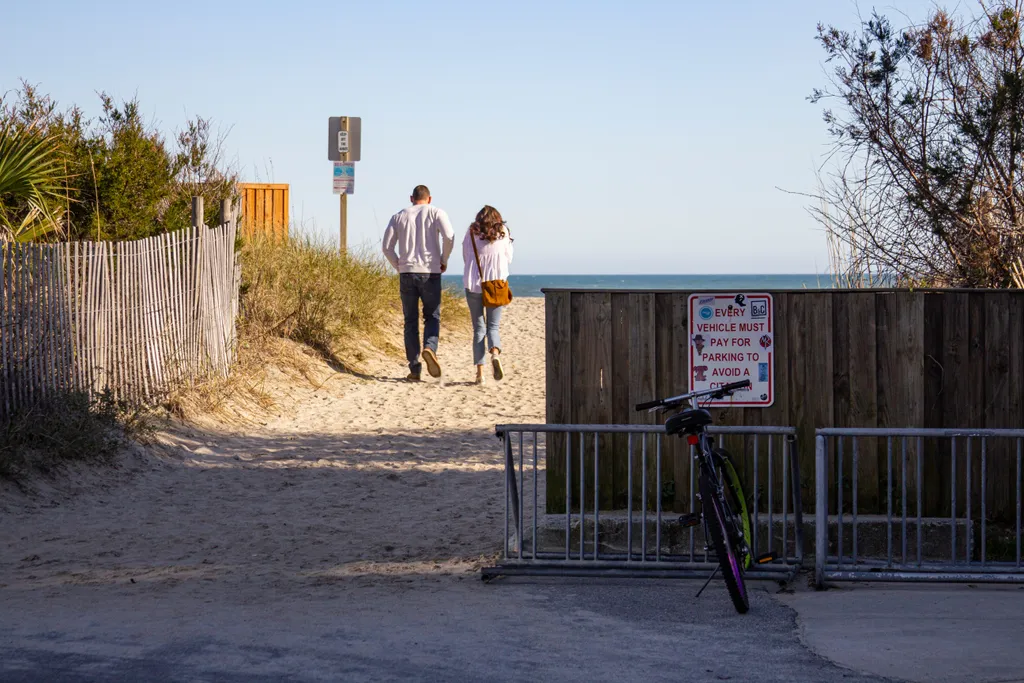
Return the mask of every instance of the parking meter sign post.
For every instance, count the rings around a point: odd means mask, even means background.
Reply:
[[[342,175],[347,179],[339,189],[338,163],[335,164],[334,179],[334,192],[340,195],[340,249],[343,253],[347,248],[347,196],[354,192],[354,162],[360,161],[361,143],[361,117],[329,117],[328,161],[343,162],[342,167],[348,170]]]

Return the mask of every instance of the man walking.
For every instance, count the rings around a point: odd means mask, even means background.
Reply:
[[[422,368],[419,326],[419,305],[422,300],[424,318],[422,356],[430,376],[441,377],[441,370],[437,357],[438,340],[440,329],[441,273],[445,272],[454,243],[454,232],[445,212],[431,204],[432,199],[428,187],[418,184],[410,197],[412,205],[392,217],[384,234],[383,252],[390,263],[400,274],[400,290],[404,316],[404,341],[410,370],[409,381],[420,381]]]

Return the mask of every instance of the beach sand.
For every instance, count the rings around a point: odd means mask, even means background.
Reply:
[[[502,322],[506,380],[475,386],[468,330],[442,338],[439,351],[446,382],[404,383],[407,369],[401,359],[379,357],[368,360],[359,376],[320,368],[318,388],[272,371],[266,388],[277,404],[270,415],[249,415],[249,424],[228,426],[212,418],[185,425],[167,425],[148,447],[136,447],[111,468],[74,468],[58,481],[35,481],[31,496],[7,486],[0,491],[0,589],[58,591],[65,585],[103,585],[114,591],[169,587],[200,597],[208,591],[306,591],[347,582],[413,581],[428,575],[470,574],[501,548],[504,507],[501,444],[494,434],[495,423],[544,421],[544,301],[538,298],[513,301]]]

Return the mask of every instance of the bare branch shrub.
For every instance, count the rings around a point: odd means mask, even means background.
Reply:
[[[887,18],[874,13],[856,33],[819,25],[818,38],[834,68],[829,88],[814,92],[811,101],[837,100],[836,108],[826,110],[823,116],[833,141],[832,168],[822,183],[819,207],[810,209],[851,267],[871,279],[881,274],[886,282],[932,286],[1005,287],[1014,285],[1013,265],[1024,253],[1024,191],[1021,168],[1024,164],[1024,47],[1021,17],[1024,0],[1003,1],[992,4],[981,3],[979,16],[968,18],[936,10],[924,24],[895,31]]]

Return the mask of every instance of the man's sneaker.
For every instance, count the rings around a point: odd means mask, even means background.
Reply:
[[[424,360],[429,374],[433,377],[437,378],[441,376],[441,368],[435,353],[431,348],[424,348],[422,354]]]
[[[406,377],[406,381],[411,382],[421,382],[421,375],[418,373],[411,373]]]

